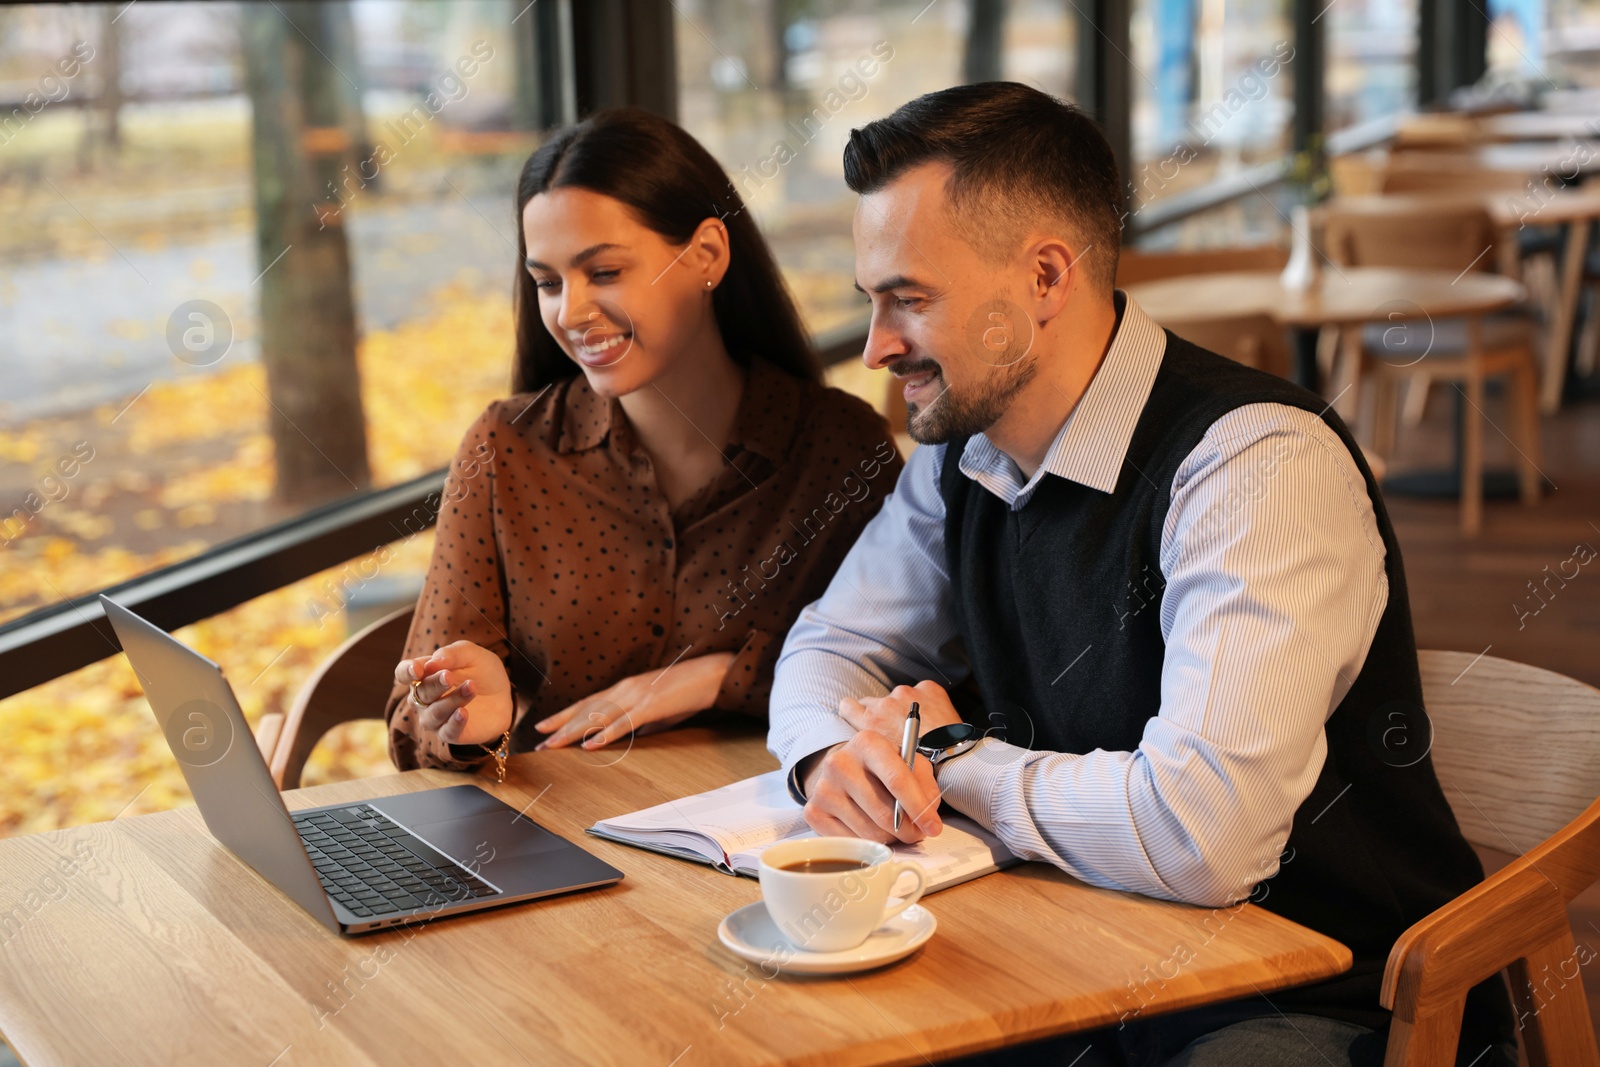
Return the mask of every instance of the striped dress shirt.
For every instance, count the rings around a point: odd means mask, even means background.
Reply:
[[[1157,609],[1164,643],[1159,713],[1149,719],[1135,751],[1032,751],[992,737],[938,770],[944,801],[990,828],[1015,854],[1050,863],[1091,884],[1210,906],[1235,903],[1275,872],[1296,810],[1313,788],[1328,752],[1323,727],[1359,672],[1387,601],[1385,551],[1361,473],[1339,438],[1316,414],[1286,405],[1262,402],[1237,408],[1215,422],[1175,472],[1160,547],[1161,576],[1127,610]],[[805,609],[785,640],[772,689],[768,746],[787,772],[806,756],[854,735],[836,711],[842,697],[882,696],[895,686],[930,679],[948,687],[967,675],[945,561],[945,510],[938,484],[945,446],[915,448],[889,499],[850,551],[823,596]],[[1120,478],[1146,476],[1123,459],[1165,351],[1165,333],[1131,299],[1126,300],[1105,359],[1031,478],[981,433],[970,438],[959,470],[1015,510],[1026,507],[1041,479],[1057,476],[1110,494]],[[1096,667],[1092,641],[1085,649],[1061,649],[1062,683]]]

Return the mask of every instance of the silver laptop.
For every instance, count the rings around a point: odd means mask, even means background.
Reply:
[[[117,634],[211,833],[238,857],[330,929],[345,933],[359,933],[618,882],[624,874],[470,783],[289,813],[220,666],[102,594],[101,603]]]

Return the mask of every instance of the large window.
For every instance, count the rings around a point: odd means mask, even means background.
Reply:
[[[464,425],[509,382],[509,285],[515,261],[512,192],[517,166],[536,141],[520,106],[522,71],[513,3],[385,3],[44,5],[0,9],[0,212],[0,362],[6,387],[0,412],[0,621],[138,574],[333,499],[396,483],[444,465]]]
[[[1525,82],[1540,90],[1554,86],[1600,89],[1600,3],[1595,0],[1489,0],[1487,10],[1491,23],[1486,51],[1491,77],[1500,82]]]
[[[1229,177],[1248,179],[1249,169],[1281,158],[1290,149],[1295,51],[1288,0],[1247,0],[1231,7],[1220,0],[1133,0],[1130,30],[1132,168],[1127,178],[1134,230],[1140,229],[1140,213],[1174,196]],[[1285,226],[1272,192],[1247,196],[1135,239],[1139,247],[1169,249],[1273,242],[1281,238]]]
[[[405,481],[445,465],[470,420],[510,383],[510,288],[515,262],[514,175],[539,138],[535,31],[526,0],[127,4],[99,5],[43,4],[0,8],[0,560],[0,622],[150,571],[330,501]],[[0,834],[102,818],[171,803],[183,789],[125,660],[119,656],[0,702]],[[226,668],[249,717],[286,708],[304,679],[353,626],[416,594],[432,543],[431,530],[393,548],[380,567],[359,559],[179,632]],[[361,727],[359,744],[338,738],[320,754],[307,780],[382,768],[382,733]]]
[[[1327,66],[1325,87],[1326,129],[1330,132],[1414,108],[1417,100],[1418,0],[1332,0],[1319,16],[1327,25]]]
[[[1564,14],[1578,16],[1570,26],[1548,26],[1547,21],[1553,13],[1544,0],[1489,0],[1485,9],[1490,21],[1486,52],[1487,67],[1492,78],[1499,81],[1542,80],[1546,66],[1546,47],[1551,45],[1556,53],[1573,52],[1581,67],[1592,51],[1594,30],[1585,24],[1583,6],[1576,4],[1562,5]],[[1559,64],[1564,56],[1553,56]],[[1600,14],[1600,4],[1594,11]]]
[[[751,206],[775,252],[812,331],[849,324],[864,316],[863,299],[854,291],[850,221],[855,199],[843,183],[841,152],[851,130],[921,94],[965,81],[1000,78],[1023,81],[1063,98],[1074,97],[1077,16],[1069,0],[957,0],[762,2],[747,0],[677,0],[676,9],[680,122],[716,155]]]
[[[1132,173],[1128,176],[1135,206],[1148,205],[1258,163],[1279,158],[1289,150],[1293,105],[1293,66],[1295,50],[1287,0],[1250,0],[1230,6],[1219,0],[1134,0],[1130,31],[1132,71]]]
[[[1525,28],[1539,25],[1539,14],[1547,8],[1545,42],[1541,51],[1558,65],[1557,71],[1585,88],[1600,88],[1600,3],[1595,0],[1506,0],[1502,5],[1515,11],[1515,26],[1525,32]],[[1508,26],[1506,36],[1516,31]],[[1491,49],[1497,42],[1491,37]]]

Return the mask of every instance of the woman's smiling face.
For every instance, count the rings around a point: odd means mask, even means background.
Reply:
[[[686,246],[671,246],[664,237],[642,224],[621,201],[580,187],[550,189],[529,199],[522,214],[528,269],[537,288],[540,318],[561,349],[581,367],[592,389],[601,396],[622,396],[650,384],[667,370],[708,324],[715,330],[707,281],[718,282],[726,262],[714,263],[692,237]]]

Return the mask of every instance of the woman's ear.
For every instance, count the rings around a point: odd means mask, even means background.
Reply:
[[[690,250],[686,257],[700,272],[701,284],[710,283],[706,288],[713,289],[719,285],[729,266],[730,258],[729,235],[725,224],[719,218],[709,217],[701,222],[690,239]]]

